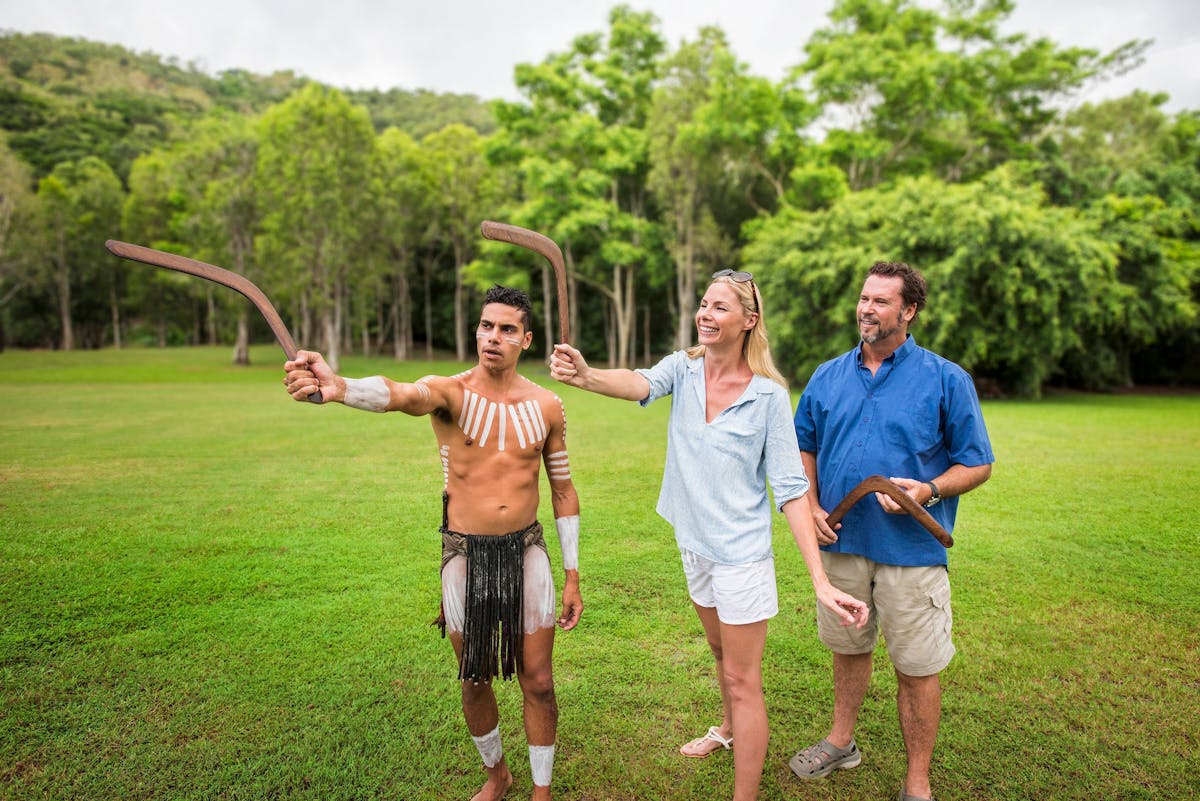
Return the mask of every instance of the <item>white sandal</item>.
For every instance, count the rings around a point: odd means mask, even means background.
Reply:
[[[691,741],[687,743],[679,749],[681,754],[687,757],[699,759],[706,758],[721,749],[713,749],[701,754],[693,754],[685,753],[684,750],[690,746],[697,746],[706,741],[710,741],[718,743],[725,750],[732,750],[733,744],[733,737],[726,738],[722,737],[717,726],[711,726],[703,737]]]

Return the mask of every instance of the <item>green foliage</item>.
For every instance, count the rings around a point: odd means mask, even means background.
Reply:
[[[605,30],[586,34],[513,73],[521,101],[484,103],[471,96],[393,89],[337,91],[281,71],[266,77],[235,69],[213,76],[151,53],[46,35],[0,34],[0,123],[17,169],[3,172],[0,241],[0,345],[235,342],[235,361],[246,359],[248,341],[267,332],[239,298],[184,277],[142,267],[98,270],[85,254],[66,258],[65,223],[48,224],[58,188],[34,197],[35,182],[90,159],[102,160],[129,192],[119,225],[80,234],[136,241],[224,265],[263,285],[304,346],[368,354],[390,345],[396,359],[410,358],[418,342],[464,357],[478,288],[497,279],[529,287],[547,350],[555,340],[555,292],[548,264],[519,249],[480,241],[479,220],[498,219],[541,231],[561,245],[567,265],[572,331],[590,358],[628,366],[691,343],[694,305],[708,271],[743,261],[820,308],[799,313],[782,299],[774,347],[797,376],[854,341],[846,304],[874,258],[907,258],[926,270],[934,284],[921,341],[961,361],[998,390],[1036,394],[1044,381],[1100,389],[1137,382],[1199,381],[1200,112],[1164,113],[1164,95],[1145,92],[1063,111],[1074,92],[1140,62],[1147,43],[1131,41],[1107,54],[1001,31],[1014,6],[1010,0],[838,0],[789,79],[777,83],[752,74],[714,26],[670,49],[655,14],[616,5]]]
[[[103,330],[114,310],[104,305],[115,298],[115,278],[108,269],[112,260],[103,246],[109,232],[118,228],[124,195],[123,187],[108,165],[97,157],[89,156],[75,162],[62,162],[38,183],[35,223],[38,227],[40,251],[35,254],[36,262],[43,270],[45,284],[55,297],[58,313],[57,346],[70,351],[79,344],[98,348],[104,340]],[[93,284],[109,287],[109,293],[90,293],[82,290]]]
[[[317,317],[316,337],[331,363],[337,366],[342,339],[338,327],[348,289],[357,276],[355,267],[363,263],[354,257],[363,252],[365,237],[362,227],[367,207],[364,189],[369,183],[374,136],[368,113],[361,107],[353,106],[342,92],[310,84],[264,114],[260,124],[255,189],[264,210],[257,247],[264,263],[271,264],[276,277],[289,279],[288,297],[302,309],[313,311]],[[308,331],[308,320],[302,320],[302,329]]]
[[[912,328],[920,343],[953,360],[978,377],[992,380],[1008,393],[1037,394],[1043,382],[1053,376],[1065,354],[1086,350],[1085,332],[1117,324],[1120,302],[1116,256],[1094,226],[1074,211],[1047,207],[1039,187],[1019,184],[1003,169],[971,184],[949,185],[930,178],[904,179],[893,188],[849,193],[825,211],[787,213],[762,225],[746,252],[745,263],[761,283],[781,367],[804,380],[819,363],[849,349],[855,342],[854,305],[868,266],[878,260],[906,261],[924,272],[930,287],[930,304]]]
[[[495,131],[496,123],[489,105],[473,95],[438,93],[427,90],[408,90],[393,88],[385,91],[375,90],[345,90],[351,103],[367,108],[378,133],[392,127],[403,130],[415,139],[420,139],[451,124],[464,124],[485,135]]]
[[[830,14],[831,25],[815,32],[805,48],[808,58],[796,71],[811,83],[819,103],[832,115],[837,129],[824,143],[829,159],[845,169],[852,189],[861,189],[904,175],[932,174],[948,180],[974,179],[1007,160],[1027,156],[1039,136],[1056,117],[1053,101],[1081,87],[1089,80],[1136,65],[1150,42],[1132,41],[1107,54],[1081,48],[1061,48],[1046,39],[1029,40],[1024,34],[1001,35],[1000,25],[1014,7],[1010,0],[954,0],[933,8],[907,0],[838,0]]]

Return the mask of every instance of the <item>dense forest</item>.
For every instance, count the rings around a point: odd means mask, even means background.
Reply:
[[[303,346],[322,349],[334,364],[346,352],[468,359],[479,292],[495,281],[525,287],[535,299],[540,347],[553,344],[554,292],[548,266],[527,252],[481,240],[478,222],[493,218],[541,231],[561,245],[569,269],[572,327],[585,354],[613,365],[643,364],[692,341],[696,300],[712,270],[733,265],[753,272],[761,288],[773,346],[783,371],[797,381],[855,342],[853,307],[865,268],[878,259],[909,261],[930,279],[930,303],[913,332],[919,342],[966,366],[987,394],[1035,396],[1047,385],[1106,390],[1140,383],[1200,385],[1200,111],[1165,112],[1166,95],[1147,90],[1093,104],[1075,101],[1084,89],[1139,64],[1149,43],[1135,40],[1107,53],[999,31],[1014,7],[1010,0],[950,0],[935,8],[908,0],[838,0],[785,81],[752,75],[718,28],[706,27],[671,50],[654,15],[621,5],[611,10],[606,31],[585,34],[513,72],[518,102],[405,90],[345,91],[281,72],[266,77],[235,69],[210,75],[172,59],[90,41],[11,32],[0,33],[0,347],[65,349],[208,343],[232,345],[235,362],[270,333],[239,296],[211,284],[114,258],[102,246],[111,237],[181,254],[241,272],[267,291]]]

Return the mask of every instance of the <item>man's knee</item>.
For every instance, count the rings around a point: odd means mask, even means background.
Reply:
[[[468,707],[480,703],[488,701],[494,697],[492,686],[490,681],[480,682],[462,681],[462,697],[463,705]]]
[[[554,701],[555,691],[553,677],[551,671],[545,671],[526,675],[521,682],[522,692],[528,698],[541,701]]]

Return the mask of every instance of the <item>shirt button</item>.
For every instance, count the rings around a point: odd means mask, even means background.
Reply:
[[[869,418],[867,417],[862,418],[862,420],[863,423],[867,423],[869,422]]]

